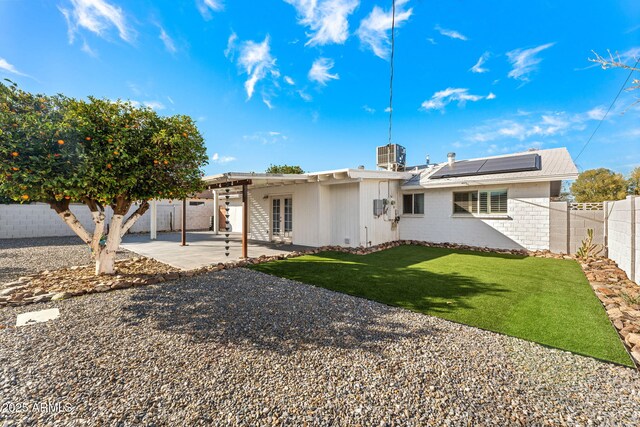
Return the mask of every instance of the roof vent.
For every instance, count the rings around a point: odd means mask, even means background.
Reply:
[[[448,162],[449,166],[452,166],[454,164],[455,160],[455,156],[456,156],[455,152],[449,152],[447,155]]]
[[[357,169],[362,170],[366,169],[365,168],[365,166],[363,165],[359,165],[357,168]]]

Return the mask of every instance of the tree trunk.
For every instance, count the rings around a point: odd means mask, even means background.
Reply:
[[[114,269],[116,255],[121,241],[121,236],[122,224],[124,216],[121,214],[114,214],[111,220],[109,233],[107,239],[106,246],[99,248],[99,251],[96,256],[96,267],[95,271],[96,275],[107,274],[111,275],[115,273],[115,267]]]
[[[99,253],[101,248],[100,243],[102,236],[104,232],[105,224],[105,216],[104,212],[100,211],[93,211],[93,209],[91,213],[95,224],[95,227],[91,243],[92,258],[97,259]]]

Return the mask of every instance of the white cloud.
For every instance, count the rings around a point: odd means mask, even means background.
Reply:
[[[235,51],[236,47],[236,43],[238,38],[237,34],[233,31],[228,38],[227,45],[227,46],[224,52],[225,57],[231,60],[233,59],[233,55]]]
[[[245,89],[247,93],[247,98],[251,99],[255,89],[255,85],[269,74],[274,77],[278,77],[279,73],[276,67],[276,59],[271,56],[269,43],[271,38],[267,35],[261,44],[253,41],[247,41],[243,43],[240,49],[240,56],[238,60],[238,64],[249,77],[245,82]]]
[[[312,96],[307,93],[303,90],[298,90],[297,92],[302,99],[307,102],[311,102],[312,100]]]
[[[492,92],[490,92],[486,97],[485,99],[490,100],[495,99],[496,97],[496,95]]]
[[[173,40],[166,32],[164,28],[160,27],[160,33],[159,37],[162,42],[164,43],[166,50],[170,52],[171,53],[175,53],[177,50],[175,44]]]
[[[437,43],[434,38],[428,38],[426,39],[430,44],[434,45],[437,45]]]
[[[512,70],[508,73],[508,77],[525,82],[529,82],[529,74],[537,70],[542,59],[537,56],[540,52],[553,46],[556,43],[548,43],[529,49],[516,49],[506,53],[508,59],[512,66]]]
[[[271,102],[271,100],[267,97],[263,95],[262,99],[264,104],[268,107],[269,110],[272,110],[274,107]]]
[[[148,101],[143,101],[142,104],[147,107],[149,107],[155,110],[162,110],[166,108],[164,104],[163,103],[159,101],[150,100]]]
[[[375,55],[383,59],[388,58],[390,51],[389,31],[392,25],[392,10],[385,11],[376,5],[373,9],[367,17],[362,20],[358,29],[357,34],[363,46],[372,50]],[[411,17],[413,11],[411,7],[407,10],[402,9],[409,0],[398,0],[396,4],[395,27],[398,28]]]
[[[469,93],[469,89],[465,88],[448,88],[444,90],[436,92],[429,100],[425,100],[421,105],[421,109],[426,110],[443,110],[449,103],[457,101],[459,106],[463,106],[467,101],[476,102],[483,99],[494,99],[495,95],[491,92],[488,96],[474,95]]]
[[[267,131],[265,132],[257,132],[248,135],[244,135],[243,138],[246,141],[255,141],[265,145],[278,143],[286,141],[288,137],[280,132],[274,131]]]
[[[217,152],[212,155],[212,156],[211,160],[215,163],[220,164],[225,164],[236,160],[236,158],[231,156],[220,156]]]
[[[83,40],[83,43],[81,49],[84,52],[93,57],[97,57],[97,54],[90,46],[86,41],[87,40]]]
[[[453,30],[442,28],[438,25],[435,25],[435,30],[439,32],[442,35],[451,38],[466,41],[469,39],[466,36],[455,30]]]
[[[486,68],[482,68],[482,66],[490,56],[490,52],[487,51],[482,54],[474,66],[470,68],[470,71],[474,73],[484,73],[489,71],[490,70]]]
[[[15,66],[10,63],[5,59],[0,57],[0,70],[3,70],[9,73],[21,76],[23,76],[27,77],[27,75],[21,72],[15,68]]]
[[[528,113],[519,112],[507,118],[486,121],[483,125],[474,127],[466,131],[467,139],[472,142],[485,142],[498,141],[503,139],[524,141],[530,138],[552,138],[565,135],[571,132],[578,132],[587,128],[587,122],[591,120],[597,121],[601,119],[604,112],[599,106],[583,113],[570,113],[563,111]]]
[[[368,106],[369,105],[365,105],[361,108],[363,108],[363,110],[370,114],[374,114],[376,111],[375,109]]]
[[[67,21],[69,42],[73,44],[76,34],[82,29],[87,30],[101,37],[105,37],[108,30],[114,26],[117,30],[118,34],[121,39],[127,42],[132,42],[135,36],[135,32],[129,27],[124,13],[122,9],[109,3],[105,0],[70,0],[71,4],[71,9],[64,8],[60,7],[59,9]]]
[[[328,81],[333,79],[335,80],[339,79],[339,73],[331,74],[330,71],[334,65],[334,61],[328,58],[324,58],[320,57],[314,61],[308,75],[309,80],[318,82],[322,85],[326,85]]]
[[[211,12],[219,12],[224,9],[224,5],[223,1],[219,0],[196,0],[196,5],[200,13],[205,20],[211,20],[212,16]]]
[[[392,110],[392,108],[390,107],[386,107],[384,110],[385,113],[390,113]]]
[[[172,105],[175,104],[174,100],[169,96],[167,96],[167,98]]]
[[[293,86],[294,84],[295,86],[295,81],[289,76],[284,76],[284,81],[288,84]]]
[[[587,117],[588,118],[594,120],[600,120],[604,117],[606,113],[606,109],[602,106],[598,106],[590,110],[585,113]]]
[[[309,39],[305,45],[324,45],[333,43],[342,44],[347,40],[349,34],[348,17],[356,9],[359,4],[359,0],[285,0],[285,2],[294,6],[298,14],[298,22],[307,27],[312,31],[308,34]]]

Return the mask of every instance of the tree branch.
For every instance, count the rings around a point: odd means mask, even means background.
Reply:
[[[121,230],[121,237],[124,236],[134,223],[149,209],[149,205],[148,201],[144,201],[138,208],[124,223]]]
[[[88,232],[69,208],[69,201],[67,200],[60,201],[50,202],[50,206],[75,233],[88,245],[91,246],[92,244],[92,235]]]

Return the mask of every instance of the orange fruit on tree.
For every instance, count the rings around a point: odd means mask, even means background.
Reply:
[[[70,198],[70,196],[64,196],[64,199],[69,200]]]
[[[15,157],[19,156],[19,153],[16,151],[15,151],[11,153],[13,157]]]
[[[117,156],[118,154],[119,156],[119,152],[118,151],[114,151],[113,154]]]
[[[110,163],[105,166],[109,169],[113,168],[112,167],[112,166]]]
[[[12,170],[17,171],[20,169],[17,167],[12,167]]]
[[[155,164],[158,164],[158,160],[153,160],[154,165]]]
[[[110,143],[113,141],[110,137],[107,141]]]
[[[187,137],[188,135],[185,131],[183,134],[184,137]]]
[[[65,143],[64,140],[61,139],[56,142],[60,145],[63,145]]]
[[[167,160],[164,160],[163,162],[166,166],[169,162]]]
[[[22,195],[22,199],[24,200],[28,200],[29,198],[29,196],[25,194],[26,195]]]
[[[91,137],[87,137],[85,138],[87,141],[91,141]]]

